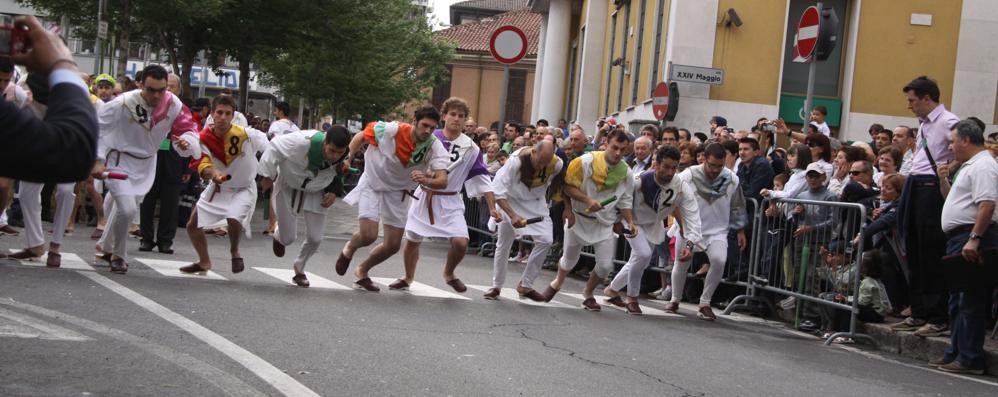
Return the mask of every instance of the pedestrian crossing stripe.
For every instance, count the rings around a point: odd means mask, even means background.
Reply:
[[[646,305],[640,305],[643,315],[663,317],[682,317],[681,315],[669,313],[659,309]],[[620,307],[610,304],[605,303],[606,296],[594,295],[594,297],[599,304],[603,307],[608,307],[627,312],[625,308]],[[585,299],[581,294],[571,293],[564,293],[564,295],[580,300],[580,301]],[[622,294],[621,298],[626,299]]]
[[[226,278],[211,270],[201,273],[184,273],[179,270],[182,267],[190,264],[192,262],[164,260],[160,259],[142,258],[134,258],[138,261],[163,275],[171,277],[192,278],[220,280],[227,280]]]
[[[502,288],[500,294],[500,298],[504,298],[508,300],[531,306],[567,308],[577,308],[577,306],[570,305],[557,301],[553,300],[549,302],[538,302],[528,299],[521,299],[514,288]],[[482,292],[486,292],[493,287],[490,286],[474,285],[467,285],[468,287]]]
[[[351,288],[306,271],[306,275],[310,283],[310,288],[341,290],[350,290]],[[295,274],[293,269],[279,268],[251,267],[255,270],[282,281],[291,285],[296,285],[291,279]]]
[[[408,293],[416,296],[427,297],[446,298],[464,300],[471,300],[470,298],[430,286],[419,282],[413,281],[410,286],[408,291],[397,291],[399,292]],[[371,280],[378,284],[387,285],[395,281],[395,279],[389,278],[371,277]]]
[[[80,257],[76,254],[63,252],[65,253],[61,253],[61,268],[76,270],[86,270],[93,271],[94,269]],[[18,261],[23,265],[37,267],[45,267],[48,253],[47,250],[40,258],[27,260]],[[13,253],[21,250],[10,249],[9,252]],[[10,260],[15,260],[10,258],[6,258]]]

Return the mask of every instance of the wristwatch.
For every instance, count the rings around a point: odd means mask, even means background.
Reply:
[[[971,231],[968,238],[970,240],[979,240],[981,236],[976,233],[972,231]]]

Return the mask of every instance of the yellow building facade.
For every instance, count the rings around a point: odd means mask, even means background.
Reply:
[[[588,131],[600,116],[613,116],[636,125],[654,119],[651,109],[652,91],[657,83],[668,80],[669,64],[720,69],[724,71],[723,85],[679,82],[680,104],[674,125],[703,132],[711,116],[723,115],[735,129],[747,129],[762,117],[800,122],[809,64],[791,62],[796,25],[803,10],[817,2],[796,0],[536,0],[530,2],[532,9],[543,14],[533,113],[539,118],[575,120]],[[834,10],[840,22],[837,44],[828,60],[818,63],[815,84],[815,103],[829,108],[829,123],[839,138],[868,140],[866,132],[871,123],[918,125],[907,106],[901,87],[917,76],[926,75],[938,81],[942,93],[941,102],[961,117],[975,116],[990,124],[988,132],[998,123],[998,44],[988,38],[998,34],[998,0],[825,0],[822,7]]]

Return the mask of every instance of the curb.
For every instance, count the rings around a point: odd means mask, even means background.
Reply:
[[[890,329],[888,323],[874,324],[861,324],[857,327],[859,331],[870,335],[879,343],[879,350],[889,352],[925,362],[935,358],[942,357],[945,351],[950,345],[950,337],[931,337],[925,338],[917,336],[910,332],[896,332]],[[990,331],[986,334],[985,351],[985,361],[987,365],[985,369],[985,375],[998,376],[998,350],[993,349],[994,341],[990,339]],[[988,346],[990,341],[992,346]]]

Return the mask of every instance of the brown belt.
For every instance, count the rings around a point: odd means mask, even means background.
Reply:
[[[456,195],[460,192],[445,192],[423,189],[424,194],[425,192],[426,203],[428,211],[429,219],[431,225],[435,224],[432,203],[433,202],[432,198],[437,195],[444,196],[449,196]]]

